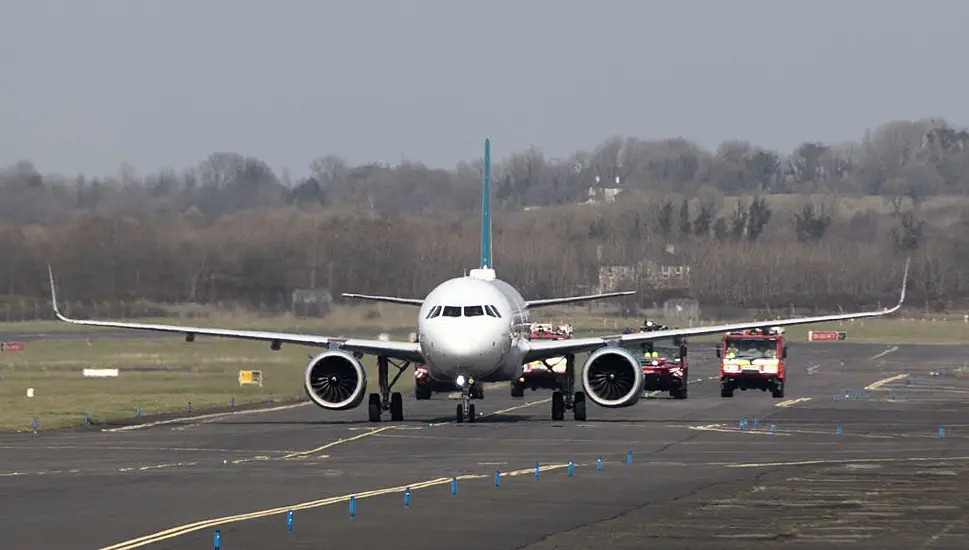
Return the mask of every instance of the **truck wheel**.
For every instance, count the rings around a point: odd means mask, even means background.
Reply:
[[[784,383],[780,383],[776,385],[772,391],[772,397],[776,399],[779,398],[783,398],[785,394],[784,389]]]
[[[729,382],[721,382],[721,398],[733,398],[734,389]]]
[[[524,387],[514,383],[512,383],[510,393],[511,397],[519,398],[523,397],[524,393]]]
[[[671,391],[671,396],[675,399],[687,399],[688,394],[687,387],[684,387]]]

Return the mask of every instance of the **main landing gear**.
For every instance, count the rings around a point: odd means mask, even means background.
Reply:
[[[560,421],[564,420],[565,410],[572,410],[575,421],[586,421],[586,407],[585,394],[582,392],[574,392],[575,383],[574,379],[575,369],[575,356],[571,354],[566,356],[566,373],[560,389],[554,391],[552,397],[552,421]]]
[[[476,422],[476,411],[473,399],[483,399],[483,388],[474,379],[470,379],[465,383],[464,377],[459,375],[456,382],[460,389],[461,395],[461,402],[456,407],[456,423],[463,423],[466,419],[471,423]]]
[[[380,422],[382,413],[389,410],[393,422],[403,421],[403,401],[401,392],[390,392],[394,385],[403,373],[410,365],[408,361],[395,362],[386,357],[378,356],[378,369],[379,393],[370,393],[368,407],[369,418],[370,422]],[[391,363],[398,371],[393,379],[389,381],[389,367]]]

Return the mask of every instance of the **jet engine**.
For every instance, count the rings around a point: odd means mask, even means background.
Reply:
[[[588,397],[599,406],[610,408],[617,408],[630,406],[638,402],[643,392],[645,378],[639,361],[626,349],[618,347],[604,347],[592,353],[583,368],[582,385]]]
[[[320,407],[332,410],[345,410],[357,407],[363,400],[366,393],[367,383],[365,370],[359,360],[351,354],[341,350],[328,350],[310,359],[304,374],[304,388],[309,398]]]

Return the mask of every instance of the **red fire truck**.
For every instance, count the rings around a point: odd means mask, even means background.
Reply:
[[[686,399],[688,395],[687,341],[681,337],[670,339],[658,340],[628,347],[627,350],[637,356],[644,373],[644,393],[658,391],[668,392],[675,399]],[[656,324],[648,320],[637,330],[644,332],[665,330],[669,327]],[[634,329],[626,329],[624,333],[633,333]]]
[[[783,328],[777,327],[766,329],[754,329],[725,333],[715,352],[720,361],[721,398],[732,398],[735,388],[744,391],[751,389],[770,390],[774,398],[783,398],[785,393],[787,347],[784,342]]]
[[[566,357],[552,357],[543,361],[534,361],[523,365],[523,370],[518,379],[510,381],[510,393],[512,397],[523,397],[525,388],[529,388],[534,391],[540,388],[555,390],[561,388],[566,371]],[[571,325],[561,325],[556,327],[549,323],[531,323],[529,340],[537,340],[541,339],[550,340],[571,339],[573,331]]]

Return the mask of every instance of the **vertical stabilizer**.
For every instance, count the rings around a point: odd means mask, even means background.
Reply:
[[[481,260],[480,267],[493,269],[491,230],[490,207],[491,190],[490,181],[491,162],[490,157],[490,139],[486,137],[485,144],[483,174],[482,197],[482,216],[481,239]]]

